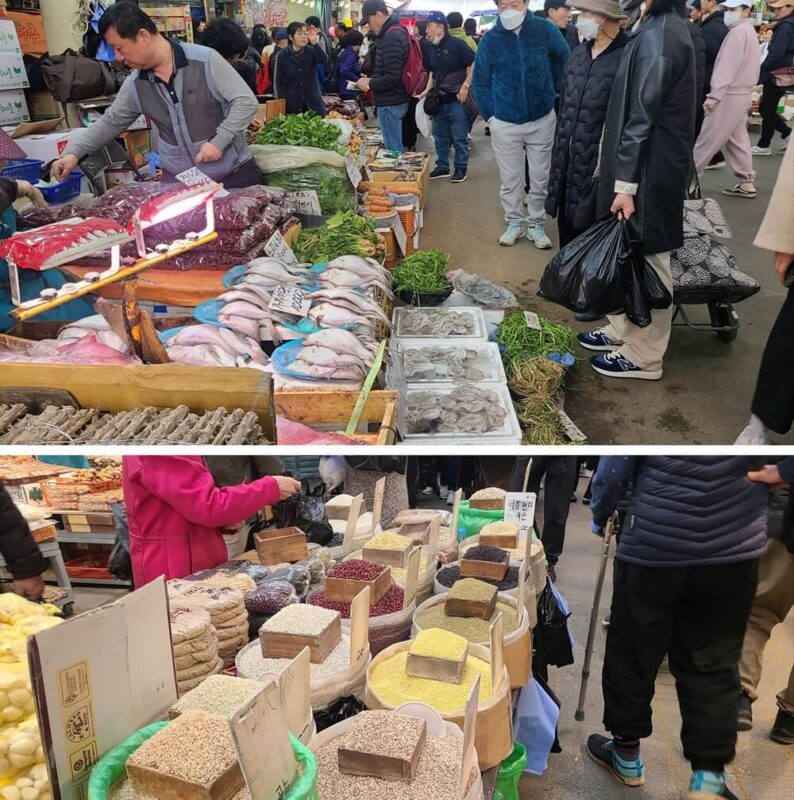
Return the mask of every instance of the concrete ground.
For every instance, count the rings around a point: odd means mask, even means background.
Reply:
[[[683,800],[690,777],[690,766],[683,758],[679,736],[681,722],[673,679],[669,672],[661,672],[657,680],[654,704],[654,735],[642,743],[642,754],[646,764],[647,784],[639,789],[624,787],[591,761],[583,749],[587,736],[594,732],[604,733],[602,725],[603,702],[600,683],[606,630],[599,624],[594,649],[584,722],[575,722],[574,713],[578,700],[583,657],[602,543],[589,532],[590,510],[579,502],[572,505],[567,530],[565,550],[559,563],[558,586],[568,601],[571,612],[569,625],[576,642],[574,665],[562,669],[550,668],[550,685],[562,702],[558,733],[563,752],[549,756],[549,770],[541,777],[526,775],[521,780],[520,800]],[[794,794],[794,747],[775,744],[768,737],[776,712],[775,694],[786,685],[794,657],[794,615],[792,611],[785,623],[776,628],[765,651],[763,676],[759,688],[759,699],[754,705],[754,730],[739,734],[736,760],[729,766],[730,786],[742,800],[790,800]],[[611,596],[611,569],[607,569],[599,619],[609,607]],[[586,485],[582,483],[577,494],[581,498]]]
[[[770,253],[753,248],[752,242],[766,208],[782,157],[778,154],[756,159],[758,198],[753,200],[721,196],[720,190],[736,182],[728,167],[705,172],[703,194],[718,198],[735,235],[729,243],[741,269],[760,281],[761,291],[736,307],[742,324],[736,340],[729,345],[720,341],[715,334],[675,328],[665,362],[665,376],[659,382],[606,379],[593,372],[586,361],[587,352],[579,348],[579,361],[567,386],[566,409],[592,444],[731,444],[747,422],[761,354],[784,297],[785,290],[773,275]],[[582,330],[594,326],[575,323],[572,312],[536,297],[537,284],[557,245],[556,223],[549,219],[546,231],[556,244],[554,250],[539,251],[526,239],[507,249],[495,244],[505,225],[498,196],[499,182],[493,153],[480,120],[475,128],[467,182],[455,186],[445,179],[431,182],[421,248],[440,248],[452,254],[450,265],[481,274],[506,285],[518,295],[523,306]],[[694,321],[708,322],[705,306],[688,308]],[[772,437],[775,443],[794,443],[794,433]],[[432,144],[420,140],[419,148],[432,151]]]

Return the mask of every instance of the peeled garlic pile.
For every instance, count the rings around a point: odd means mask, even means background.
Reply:
[[[0,787],[0,799],[5,800],[52,800],[52,795],[46,768],[43,762],[35,765],[26,772],[18,774],[15,778],[3,782],[4,786]]]
[[[30,716],[18,725],[7,730],[0,734],[0,778],[8,778],[25,769],[44,762],[44,757],[37,720],[34,716]]]

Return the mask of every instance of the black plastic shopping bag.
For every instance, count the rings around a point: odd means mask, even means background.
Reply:
[[[652,309],[666,309],[672,304],[672,296],[661,280],[658,274],[651,264],[645,259],[639,247],[632,246],[633,252],[631,276],[625,310],[626,315],[631,322],[639,327],[647,327],[652,322]]]
[[[632,251],[624,221],[610,215],[596,223],[581,235],[560,250],[548,265],[541,279],[538,292],[540,296],[576,312],[590,311],[600,315],[619,312],[624,309],[631,280]]]

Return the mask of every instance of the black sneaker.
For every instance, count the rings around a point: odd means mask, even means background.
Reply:
[[[778,743],[788,745],[794,744],[794,715],[788,713],[782,710],[778,710],[774,726],[770,734],[770,739]]]
[[[751,731],[753,726],[752,703],[750,698],[746,693],[742,692],[740,697],[737,721],[737,731]]]
[[[430,174],[429,177],[430,179],[434,179],[446,177],[450,176],[451,173],[449,168],[436,167]]]
[[[456,169],[451,179],[451,183],[463,183],[466,179],[467,175],[465,170]]]
[[[620,782],[627,786],[637,787],[645,784],[644,765],[640,757],[630,761],[623,760],[614,752],[613,740],[598,734],[593,734],[587,740],[587,751],[592,760],[604,767]]]

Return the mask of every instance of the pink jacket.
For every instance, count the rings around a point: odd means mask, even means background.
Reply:
[[[200,456],[124,456],[123,461],[123,488],[129,526],[131,559],[135,586],[139,587],[162,575],[167,579],[180,578],[202,569],[216,567],[227,560],[227,551],[221,529],[241,522],[254,515],[265,506],[277,503],[279,498],[278,483],[271,477],[264,477],[249,484],[219,489]]]
[[[752,89],[758,82],[760,71],[757,36],[751,19],[745,19],[730,28],[718,52],[711,80],[711,89],[707,97],[720,102],[726,95],[749,95]]]

